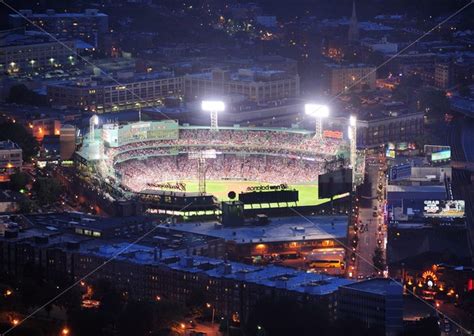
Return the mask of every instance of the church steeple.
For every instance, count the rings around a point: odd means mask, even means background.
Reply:
[[[357,42],[359,39],[359,30],[356,12],[356,9],[355,0],[353,0],[352,15],[350,21],[349,27],[348,38],[349,42]]]

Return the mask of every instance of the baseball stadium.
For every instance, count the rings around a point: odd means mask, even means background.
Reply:
[[[212,195],[216,203],[228,200],[228,194],[232,191],[238,194],[257,191],[294,190],[298,191],[298,199],[294,202],[279,202],[275,204],[246,204],[245,207],[256,207],[314,206],[330,201],[318,198],[318,176],[328,170],[328,163],[337,158],[346,165],[349,154],[349,143],[343,136],[342,132],[331,132],[329,136],[315,137],[314,131],[293,128],[221,127],[217,130],[202,126],[179,125],[175,120],[153,121],[140,121],[123,124],[113,123],[99,125],[98,117],[93,117],[81,149],[78,154],[87,165],[91,167],[94,177],[111,185],[120,197],[129,198],[139,195]]]

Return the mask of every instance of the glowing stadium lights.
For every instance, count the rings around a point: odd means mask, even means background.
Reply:
[[[322,137],[323,122],[323,118],[327,118],[329,115],[329,108],[327,105],[308,103],[309,104],[305,104],[305,114],[315,118],[316,122],[315,127],[315,137],[321,139]]]
[[[351,115],[349,118],[348,135],[348,137],[350,141],[350,163],[352,170],[352,179],[353,189],[355,189],[355,172],[356,168],[357,150],[357,119],[355,116]]]
[[[223,112],[225,109],[225,104],[223,101],[219,101],[203,100],[201,106],[202,110],[210,113],[211,123],[210,128],[213,132],[218,130],[218,114],[219,112]]]
[[[91,119],[94,125],[98,125],[99,123],[99,119],[97,115],[93,115]]]
[[[99,119],[97,115],[93,115],[90,119],[89,121],[90,125],[90,134],[91,140],[95,139],[95,125],[96,127],[99,123]]]
[[[356,127],[357,118],[355,116],[351,115],[349,119],[349,125],[354,127],[355,125]]]

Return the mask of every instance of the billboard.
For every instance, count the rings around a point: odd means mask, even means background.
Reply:
[[[104,142],[111,147],[117,147],[131,142],[143,140],[168,140],[177,139],[179,135],[179,127],[177,122],[173,120],[163,120],[165,121],[136,122],[124,125],[110,124],[103,125],[102,136]]]
[[[274,190],[270,189],[270,191],[253,191],[240,193],[238,196],[239,200],[240,201],[245,204],[282,203],[297,202],[299,199],[299,192],[296,190]]]
[[[451,150],[449,149],[445,149],[445,150],[434,152],[431,155],[431,162],[436,162],[449,161],[451,158]]]
[[[321,200],[321,198],[330,198],[342,194],[350,192],[352,189],[352,169],[344,168],[342,169],[336,170],[320,175],[318,179],[318,196]]]
[[[410,164],[404,164],[402,165],[394,166],[390,168],[390,172],[389,177],[390,175],[390,180],[393,181],[401,180],[409,178],[411,175],[411,168],[412,168]]]
[[[328,138],[342,139],[343,137],[343,133],[341,131],[333,130],[324,130],[323,133],[323,137]]]
[[[464,217],[465,211],[465,200],[424,200],[424,209],[423,213],[425,218],[459,218]]]
[[[450,146],[440,145],[425,145],[424,148],[424,152],[426,156],[426,157],[431,158],[432,154],[438,152],[449,150],[450,152],[451,148]]]

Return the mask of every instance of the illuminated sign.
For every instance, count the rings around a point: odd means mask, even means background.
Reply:
[[[430,218],[460,218],[464,216],[465,212],[465,200],[424,200],[424,216]]]
[[[432,162],[445,161],[449,161],[451,158],[451,151],[452,150],[449,149],[445,150],[437,152],[433,152],[431,155],[431,160]]]
[[[173,183],[167,182],[165,183],[148,183],[146,184],[150,187],[161,189],[167,189],[181,191],[186,191],[186,183],[180,182]]]
[[[283,190],[288,189],[288,185],[285,183],[281,183],[283,184],[275,185],[263,185],[253,186],[249,186],[245,189],[248,191],[262,191],[279,190]]]
[[[323,132],[323,136],[329,138],[342,139],[343,137],[343,133],[339,131],[331,130],[324,130]]]
[[[386,153],[386,157],[389,158],[395,159],[396,155],[396,153],[394,149],[391,149],[387,148]]]

